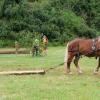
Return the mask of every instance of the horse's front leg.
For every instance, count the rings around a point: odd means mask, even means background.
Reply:
[[[98,65],[94,71],[95,74],[98,73],[100,66],[100,56],[98,60]]]
[[[82,74],[83,73],[79,66],[78,62],[79,62],[80,57],[75,57],[74,62],[75,65],[79,74]]]
[[[74,56],[69,54],[68,57],[68,59],[64,61],[64,64],[65,74],[69,73],[67,74],[72,74],[71,70],[70,69],[70,65],[72,61]]]
[[[72,74],[71,69],[70,71],[70,66],[71,62],[65,62],[64,65],[65,70],[65,74]]]

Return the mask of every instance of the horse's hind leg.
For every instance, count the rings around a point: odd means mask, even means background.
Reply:
[[[98,60],[98,65],[95,70],[94,73],[98,73],[100,66],[100,56]]]
[[[79,74],[82,74],[83,73],[80,68],[78,63],[80,58],[80,57],[75,56],[74,63],[76,67]]]

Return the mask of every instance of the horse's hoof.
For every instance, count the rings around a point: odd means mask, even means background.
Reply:
[[[67,74],[71,75],[74,73],[70,72]]]
[[[98,74],[98,71],[94,71],[94,74]]]
[[[67,74],[72,75],[72,72],[64,72],[65,75],[69,75]]]
[[[79,71],[78,74],[83,74],[83,72],[81,71]]]
[[[64,75],[67,75],[67,72],[64,72]]]

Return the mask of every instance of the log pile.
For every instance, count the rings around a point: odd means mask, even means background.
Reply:
[[[15,50],[0,50],[0,54],[16,54],[16,52]],[[17,53],[18,54],[29,54],[31,52],[28,50],[19,50]]]

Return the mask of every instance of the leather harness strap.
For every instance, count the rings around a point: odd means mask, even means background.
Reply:
[[[76,57],[80,57],[79,46],[79,42],[77,46],[78,47],[71,49],[69,49],[68,52],[75,52],[76,53]]]
[[[93,40],[92,50],[94,53],[100,51],[100,48],[98,48],[97,50],[96,45],[97,40],[99,43],[99,39],[93,39],[92,42]]]
[[[92,51],[95,52],[96,50],[96,39],[93,39],[92,42]]]
[[[95,52],[100,51],[100,49],[97,49],[96,46],[96,41],[98,41],[98,39],[92,39],[92,43],[91,52],[87,53],[86,55],[94,54]],[[68,52],[76,52],[76,56],[79,57],[80,57],[81,53],[80,55],[79,49],[79,45],[78,43],[77,48],[73,49],[69,49]]]

